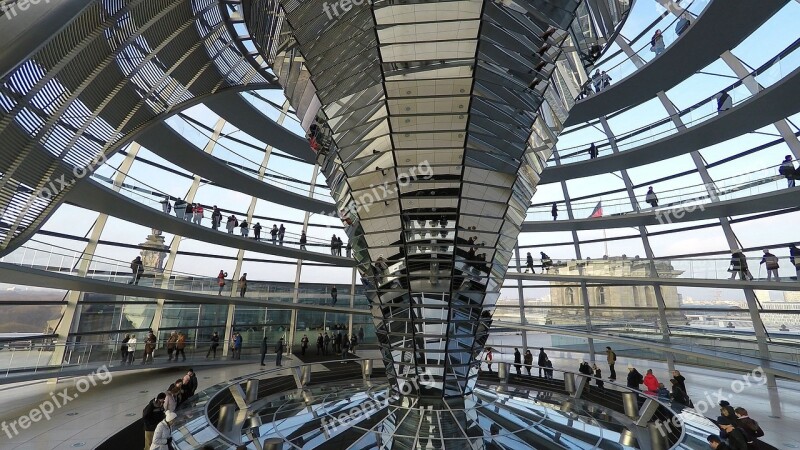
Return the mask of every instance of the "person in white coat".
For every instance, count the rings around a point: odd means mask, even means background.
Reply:
[[[172,434],[172,426],[177,416],[173,411],[165,411],[165,419],[158,424],[155,430],[152,443],[149,450],[169,450],[172,439],[171,432]]]

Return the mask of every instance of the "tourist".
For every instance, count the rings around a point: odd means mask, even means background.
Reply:
[[[773,274],[776,282],[780,281],[778,274],[779,264],[778,259],[775,255],[771,254],[768,249],[764,249],[763,252],[764,254],[759,264],[766,264],[767,277],[767,281],[771,281]]]
[[[356,335],[352,335],[350,341],[350,351],[355,355],[359,341]]]
[[[743,431],[738,427],[734,421],[727,417],[720,417],[718,420],[718,427],[725,433],[725,437],[731,450],[748,450],[747,439]]]
[[[284,350],[284,341],[282,337],[280,337],[276,346],[276,366],[280,367],[281,366],[282,358]]]
[[[153,439],[154,433],[158,425],[165,417],[164,403],[167,394],[162,392],[158,394],[155,398],[148,402],[147,406],[144,408],[142,418],[144,429],[144,446],[145,450],[150,449]]]
[[[300,250],[306,250],[306,247],[307,239],[305,231],[304,230],[301,234],[299,241],[299,246]]]
[[[278,237],[279,245],[283,246],[284,238],[286,230],[283,224],[281,224],[278,231]]]
[[[602,91],[603,87],[603,83],[602,76],[599,69],[597,69],[595,73],[592,75],[591,80],[594,87],[595,92],[599,93]]]
[[[193,368],[189,368],[187,372],[187,376],[188,375],[190,379],[189,384],[189,396],[193,396],[196,392],[198,385],[198,380],[194,371]]]
[[[532,256],[530,252],[527,253],[526,262],[526,269],[524,273],[528,273],[528,269],[529,271],[530,269],[531,273],[535,273],[533,266],[533,260]]]
[[[169,387],[165,393],[164,410],[167,411],[172,411],[174,412],[177,407],[182,384],[183,383],[174,383]]]
[[[336,235],[334,234],[331,239],[330,244],[331,255],[334,255],[335,257],[336,252],[335,248],[338,241]]]
[[[347,335],[344,335],[342,341],[342,353],[341,351],[342,360],[347,359],[347,356],[349,352],[349,341],[346,336]]]
[[[177,198],[174,203],[174,207],[175,213],[177,218],[183,220],[185,216],[187,205],[187,204],[183,199]]]
[[[335,306],[337,302],[337,299],[338,291],[336,287],[337,286],[332,286],[330,291],[330,295],[332,300],[332,302],[331,306]]]
[[[657,29],[652,37],[650,41],[651,45],[650,50],[655,53],[655,57],[659,55],[665,51],[665,45],[662,33],[660,29]]]
[[[222,220],[222,216],[221,212],[218,207],[214,205],[211,218],[212,220],[212,229],[216,231],[217,230],[218,230],[221,224]]]
[[[330,346],[331,340],[329,335],[326,331],[323,336],[323,355],[326,356],[329,354],[330,350]]]
[[[339,237],[337,237],[337,243],[336,247],[337,253],[336,251],[337,256],[342,256],[342,252],[341,251],[343,246],[343,242],[341,238]]]
[[[557,203],[553,202],[551,208],[551,216],[552,216],[554,221],[556,221],[558,216],[558,210]]]
[[[645,202],[649,204],[653,208],[657,207],[658,205],[658,199],[654,191],[652,186],[650,186],[646,194],[645,198]]]
[[[170,214],[172,207],[170,203],[170,199],[169,195],[165,195],[165,198],[160,202],[162,205],[162,211],[167,214]]]
[[[238,221],[234,215],[231,215],[227,220],[226,225],[226,229],[228,233],[229,234],[233,234],[234,230],[234,228],[238,225]]]
[[[612,79],[605,71],[601,71],[601,79],[602,89],[604,90],[610,86]]]
[[[720,439],[720,437],[716,435],[708,435],[707,440],[711,449],[718,450],[731,450],[731,447],[730,447]]]
[[[365,335],[363,327],[360,327],[358,333],[357,332],[358,342],[364,342]]]
[[[194,207],[193,209],[193,204],[189,203],[186,203],[185,213],[183,218],[186,221],[192,222],[191,221],[193,217]]]
[[[668,402],[671,400],[671,394],[667,388],[665,387],[663,383],[659,383],[656,391],[656,395],[658,399],[658,400]]]
[[[531,376],[532,364],[533,358],[532,354],[530,350],[526,350],[523,359],[524,365],[528,374],[528,376]]]
[[[638,390],[640,385],[643,381],[642,375],[634,368],[632,364],[629,363],[627,367],[629,372],[627,376],[627,388],[634,389]]]
[[[540,252],[540,257],[542,265],[542,268],[543,272],[549,272],[549,270],[552,266],[553,264],[551,259],[546,253],[542,252]]]
[[[732,98],[726,91],[722,91],[717,94],[713,97],[717,100],[717,108],[718,114],[728,110],[732,108]]]
[[[653,395],[657,393],[659,383],[657,379],[654,375],[652,369],[648,369],[644,377],[643,382],[647,389],[645,393]]]
[[[547,355],[542,346],[539,350],[537,361],[537,365],[539,366],[539,377],[542,378],[543,376],[543,370],[545,366],[545,361],[547,361]]]
[[[599,153],[595,143],[593,141],[587,151],[589,155],[590,159],[595,159],[598,157]]]
[[[335,335],[334,340],[334,352],[339,354],[342,350],[342,345],[343,335],[341,331],[340,331]]]
[[[320,332],[318,337],[317,340],[317,356],[318,356],[323,353],[324,349],[324,338],[322,333]]]
[[[261,360],[260,364],[261,366],[265,366],[265,359],[268,349],[267,338],[265,335],[262,339],[261,346],[260,351],[261,349]]]
[[[207,359],[213,352],[213,359],[217,358],[216,357],[216,352],[219,345],[219,337],[217,332],[213,332],[213,333],[210,340],[210,346],[206,356]]]
[[[165,418],[160,422],[158,424],[154,431],[152,442],[149,450],[168,450],[172,449],[172,426],[177,416],[172,410],[165,411]]]
[[[738,426],[738,418],[735,413],[735,410],[728,401],[724,400],[719,401],[720,411],[720,416],[718,416],[718,420],[726,418],[732,422],[736,426]]]
[[[792,159],[792,155],[786,155],[784,161],[780,164],[779,169],[779,174],[784,176],[787,180],[788,187],[790,188],[795,187],[795,180],[798,175],[797,170],[794,165]]]
[[[601,369],[598,367],[596,363],[593,363],[592,367],[596,385],[599,389],[603,390],[604,388],[604,383],[603,381]]]
[[[141,256],[138,256],[132,260],[130,266],[132,273],[132,279],[127,283],[130,284],[137,285],[144,271],[144,268]]]
[[[195,204],[195,205],[193,209],[193,223],[198,224],[196,225],[201,225],[202,219],[204,215],[204,210],[201,204]]]
[[[225,280],[228,275],[227,272],[222,271],[221,269],[217,277],[217,282],[219,289],[217,294],[221,296],[222,291],[225,285]]]
[[[246,219],[245,219],[241,222],[240,226],[240,230],[241,236],[247,238],[249,235],[249,227],[248,223]]]
[[[272,229],[270,230],[271,238],[271,242],[274,246],[276,243],[276,242],[279,231],[277,227],[278,226],[274,224]]]
[[[492,365],[493,357],[493,353],[491,348],[487,348],[486,350],[485,361],[487,365],[489,373],[493,373]]]
[[[241,358],[241,352],[243,343],[243,339],[240,333],[236,332],[235,334],[234,341],[234,358],[238,360],[242,359]]]
[[[150,330],[147,337],[145,339],[144,351],[143,356],[142,364],[151,364],[155,361],[153,356],[156,345],[157,340],[152,330]]]
[[[245,294],[247,290],[247,273],[243,273],[239,280],[239,289],[240,297],[245,297]]]
[[[544,365],[545,369],[544,370],[545,379],[550,380],[554,379],[553,378],[553,365],[551,360],[546,356],[545,355]]]
[[[128,334],[127,333],[121,342],[120,352],[121,356],[121,362],[123,366],[127,363],[129,350],[128,343],[130,339],[130,335]]]
[[[175,360],[177,363],[179,354],[182,358],[182,362],[186,360],[185,352],[184,351],[186,344],[186,335],[182,331],[178,332],[177,340],[175,346]]]
[[[796,273],[796,281],[800,281],[800,248],[798,248],[796,244],[791,244],[789,248],[790,262],[795,267]]]
[[[128,341],[128,356],[127,365],[131,365],[135,358],[136,347],[137,341],[136,337],[134,334],[130,334],[130,338]]]
[[[730,267],[728,270],[731,274],[730,280],[734,280],[738,272],[741,280],[753,280],[753,277],[748,268],[747,260],[745,255],[740,250],[736,250],[738,251],[733,252],[731,258]]]
[[[515,348],[514,351],[514,365],[516,369],[517,375],[521,375],[521,361],[522,359],[521,354],[518,349],[519,348]]]
[[[253,227],[254,237],[255,240],[260,241],[261,233],[260,235],[262,227],[258,221]]]
[[[168,362],[171,362],[173,360],[173,356],[175,349],[175,344],[177,341],[178,336],[176,331],[172,331],[166,343],[166,348],[168,355]]]
[[[606,349],[607,362],[609,366],[610,377],[609,378],[610,381],[616,381],[616,373],[615,369],[616,355],[613,351],[610,346],[607,346]]]
[[[757,438],[763,437],[764,433],[757,421],[749,417],[747,410],[741,407],[737,407],[734,411],[738,419],[739,424],[747,439],[748,443],[751,447],[755,446]]]
[[[304,334],[302,339],[301,340],[301,356],[305,356],[305,353],[308,346],[309,340],[307,336],[307,335]]]
[[[672,378],[676,381],[678,385],[683,391],[688,393],[685,383],[686,378],[682,376],[679,370],[673,370],[672,374]]]

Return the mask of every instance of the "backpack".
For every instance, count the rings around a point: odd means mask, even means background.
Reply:
[[[618,360],[617,359],[615,352],[612,351],[612,360],[614,361]]]

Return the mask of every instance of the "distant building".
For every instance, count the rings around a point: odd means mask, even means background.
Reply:
[[[587,286],[589,306],[599,308],[593,310],[591,316],[593,320],[608,321],[631,321],[654,324],[658,314],[656,309],[658,306],[653,286]],[[600,276],[627,277],[651,277],[651,264],[649,260],[622,256],[582,261],[570,261],[550,269],[551,274],[571,275]],[[554,324],[562,324],[575,321],[567,319],[572,316],[579,321],[585,321],[583,309],[561,309],[557,307],[581,307],[584,303],[580,284],[559,282],[549,288],[553,308],[548,312],[548,321]],[[666,308],[678,309],[680,305],[680,299],[676,286],[660,286]],[[658,260],[654,264],[659,278],[675,278],[684,272],[674,269],[669,261]],[[685,324],[686,317],[678,311],[667,311],[668,321],[672,324]],[[601,309],[600,307],[615,308],[621,309]]]

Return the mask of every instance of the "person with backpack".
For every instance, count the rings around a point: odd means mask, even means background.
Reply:
[[[543,272],[549,272],[549,270],[552,266],[553,265],[552,260],[546,253],[542,252],[540,252],[540,257],[542,265]]]
[[[766,264],[767,276],[767,281],[771,281],[773,274],[775,277],[775,281],[779,283],[780,279],[778,273],[779,266],[778,259],[775,255],[770,253],[768,249],[764,249],[763,252],[764,254],[759,264]]]
[[[606,349],[607,362],[609,366],[610,377],[609,378],[610,381],[616,381],[616,373],[615,369],[616,355],[613,351],[610,346],[607,346]]]
[[[639,390],[639,386],[643,383],[644,379],[642,375],[638,371],[638,370],[634,368],[632,364],[628,364],[628,370],[629,372],[627,376],[627,388]]]
[[[137,256],[131,263],[132,277],[131,281],[128,282],[128,284],[138,285],[138,283],[144,271],[144,268],[141,256]]]
[[[649,188],[646,194],[645,198],[645,202],[649,204],[652,208],[654,208],[658,206],[658,199],[654,191],[652,186],[649,186]]]
[[[146,450],[150,449],[155,431],[158,425],[165,417],[165,413],[164,404],[166,396],[165,392],[160,392],[155,398],[148,402],[145,408],[143,409],[142,418],[144,430],[144,449]]]
[[[255,225],[253,225],[254,238],[256,241],[260,241],[262,227],[258,221]]]
[[[779,174],[784,176],[787,180],[787,187],[790,188],[795,187],[795,181],[798,174],[792,160],[792,155],[786,155],[784,161],[780,164],[779,169]]]
[[[753,280],[753,277],[749,270],[746,257],[741,251],[738,250],[734,252],[733,251],[728,271],[732,274],[730,278],[731,280],[735,279],[736,275],[739,274],[741,280]]]
[[[732,98],[726,91],[722,91],[715,95],[717,102],[717,106],[718,114],[728,110],[732,108]]]
[[[247,238],[249,235],[249,227],[246,219],[241,222],[240,226],[240,230],[241,236]]]

